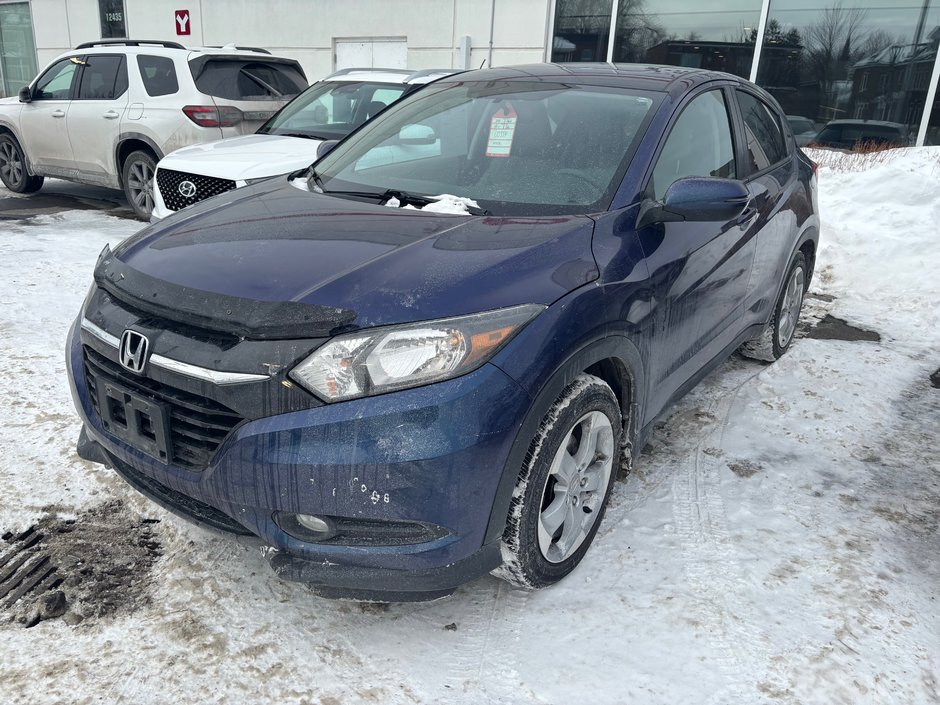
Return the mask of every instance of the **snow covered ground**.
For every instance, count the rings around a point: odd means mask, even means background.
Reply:
[[[89,285],[92,265],[101,247],[132,233],[140,224],[85,210],[0,224],[0,535],[40,523],[75,571],[68,614],[26,629],[0,601],[0,703],[280,703],[454,703],[573,704],[940,703],[940,392],[927,379],[940,363],[940,151],[914,148],[874,157],[827,157],[820,175],[823,236],[815,280],[804,313],[810,324],[829,314],[881,335],[880,342],[800,338],[786,357],[771,367],[734,357],[676,406],[631,474],[617,485],[599,537],[580,568],[555,588],[527,594],[487,576],[439,602],[381,607],[318,599],[303,587],[276,580],[258,553],[192,527],[141,498],[106,469],[78,460],[73,451],[78,428],[66,383],[63,355],[65,333]]]

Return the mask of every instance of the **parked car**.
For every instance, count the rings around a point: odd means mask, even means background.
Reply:
[[[256,133],[182,148],[165,157],[158,163],[155,181],[155,205],[151,219],[157,220],[206,198],[240,187],[257,180],[288,173],[309,166],[317,157],[317,150],[324,141],[340,140],[367,120],[407,93],[433,80],[452,73],[448,70],[344,69],[311,86],[260,127]]]
[[[22,194],[39,191],[46,176],[123,189],[137,216],[148,219],[153,208],[153,177],[156,163],[167,153],[183,146],[253,132],[281,107],[308,86],[303,70],[295,60],[273,56],[264,50],[234,47],[188,49],[175,42],[119,40],[87,42],[56,58],[30,85],[21,90],[18,98],[0,99],[0,178],[8,189]]]
[[[67,339],[67,362],[73,396],[83,424],[77,448],[81,457],[109,465],[139,491],[187,519],[262,543],[278,576],[310,582],[321,594],[384,600],[435,598],[491,570],[521,587],[550,586],[575,568],[594,539],[623,456],[632,462],[667,407],[738,348],[773,361],[791,346],[819,240],[815,165],[798,149],[777,102],[757,86],[727,74],[676,67],[540,64],[476,71],[442,79],[397,102],[343,141],[301,176],[271,178],[190,207],[100,254],[91,290]],[[403,138],[438,146],[415,157],[399,147]]]
[[[786,118],[794,135],[797,145],[801,147],[809,144],[816,136],[819,130],[818,126],[813,121],[806,117],[791,115],[787,115]]]
[[[810,143],[814,146],[845,150],[851,150],[859,148],[874,148],[878,149],[911,146],[911,137],[908,127],[902,123],[866,120],[835,120],[826,124]]]

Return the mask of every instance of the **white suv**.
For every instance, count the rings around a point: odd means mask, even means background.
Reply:
[[[179,149],[160,161],[156,173],[155,204],[151,220],[156,220],[209,197],[243,186],[254,181],[288,173],[308,166],[317,159],[319,146],[325,141],[340,140],[389,105],[420,86],[452,73],[450,69],[430,69],[418,71],[355,68],[338,71],[312,86],[286,106],[253,134]]]
[[[0,180],[11,190],[23,194],[38,190],[47,176],[122,189],[139,217],[148,218],[154,206],[152,179],[156,164],[165,154],[184,146],[252,132],[308,85],[302,69],[296,60],[272,56],[264,50],[231,46],[188,49],[174,42],[156,41],[104,40],[82,44],[54,60],[17,98],[0,99]]]

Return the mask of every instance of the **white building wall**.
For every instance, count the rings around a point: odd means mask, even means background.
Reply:
[[[489,59],[491,15],[494,19],[492,59],[493,66],[543,61],[551,0],[298,0],[125,0],[129,38],[174,40],[190,46],[235,43],[239,45],[264,47],[274,53],[299,59],[312,83],[334,70],[334,39],[395,37],[407,39],[407,68],[461,68],[457,49],[461,36],[471,36],[470,64],[474,69]],[[30,0],[40,68],[59,54],[83,42],[100,39],[98,0]],[[174,13],[180,9],[190,10],[192,36],[176,36]]]

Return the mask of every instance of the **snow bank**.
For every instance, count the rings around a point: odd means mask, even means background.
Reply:
[[[940,349],[940,230],[940,148],[912,148],[865,155],[811,152],[810,157],[833,166],[821,166],[819,172],[821,232],[816,285],[840,291],[837,308],[851,319],[897,339],[915,340]]]

